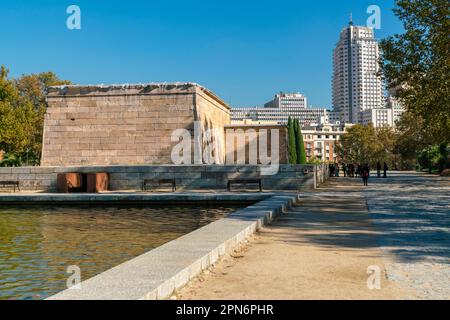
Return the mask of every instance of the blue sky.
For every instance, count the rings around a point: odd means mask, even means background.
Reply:
[[[70,1],[54,0],[16,0],[0,2],[2,41],[0,52],[0,63],[9,67],[13,78],[25,74],[52,70],[63,78],[80,84],[190,81],[202,84],[234,106],[253,106],[263,104],[279,91],[298,91],[307,95],[311,105],[331,108],[332,50],[338,39],[340,30],[348,23],[350,11],[356,25],[365,25],[368,15],[365,11],[369,5],[376,4],[381,8],[381,30],[375,31],[378,39],[402,31],[401,24],[392,12],[394,0],[293,1],[289,0],[268,1],[238,0],[219,1],[213,0],[127,0],[74,0]],[[66,26],[66,7],[74,3],[81,8],[82,30],[68,30]]]

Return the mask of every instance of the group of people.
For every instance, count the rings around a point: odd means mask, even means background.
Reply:
[[[337,163],[329,164],[329,171],[330,177],[339,177],[341,169],[342,170],[344,177],[361,177],[365,186],[369,185],[368,184],[368,180],[370,175],[370,167],[368,163],[362,164],[355,164],[351,163],[349,164],[343,163],[341,164]],[[388,167],[386,162],[384,162],[383,167],[380,162],[377,162],[376,169],[377,167],[377,177],[381,179],[381,171],[383,168],[383,178],[386,178],[387,176]]]

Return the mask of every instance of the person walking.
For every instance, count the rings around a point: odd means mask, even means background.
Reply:
[[[386,162],[384,162],[383,169],[383,178],[387,178],[387,175],[388,167]]]
[[[340,168],[338,163],[336,163],[335,166],[335,176],[338,177],[339,177]]]
[[[347,177],[347,167],[345,163],[343,163],[342,166],[344,177]]]
[[[361,171],[361,175],[363,179],[364,186],[368,186],[368,182],[370,173],[369,165],[367,164],[366,164],[362,167]]]
[[[379,162],[377,162],[377,177],[380,178],[381,178],[381,163]]]

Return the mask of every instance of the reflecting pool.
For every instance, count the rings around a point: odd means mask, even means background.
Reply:
[[[80,267],[83,281],[108,269],[223,217],[247,204],[223,204],[225,205],[139,206],[28,206],[0,206],[0,299],[43,299],[67,288],[66,281],[71,274],[67,273],[67,268],[74,265]]]

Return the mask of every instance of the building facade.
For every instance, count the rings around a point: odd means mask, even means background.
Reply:
[[[387,99],[386,104],[384,108],[377,108],[364,110],[360,114],[361,123],[367,126],[370,122],[374,127],[380,127],[384,126],[395,127],[397,122],[401,117],[404,111],[404,107],[395,97],[389,96]]]
[[[289,163],[288,148],[288,130],[286,125],[272,124],[263,124],[253,123],[251,124],[233,124],[225,126],[225,131],[227,139],[227,144],[226,148],[227,156],[227,163],[248,164],[265,164],[261,160],[261,155],[265,156],[270,154],[271,156],[274,151],[278,152],[278,162],[281,164],[285,164]],[[274,130],[277,132],[278,138],[278,150],[272,145],[272,134]],[[261,149],[265,140],[265,150]],[[252,149],[257,153],[252,156]],[[240,153],[244,155],[240,160],[239,155]]]
[[[396,126],[396,122],[400,120],[401,117],[405,110],[404,106],[398,99],[393,96],[388,96],[387,101],[386,107],[392,110],[392,118],[393,126]]]
[[[299,119],[300,125],[316,124],[328,122],[328,110],[319,108],[315,109],[278,108],[254,107],[248,108],[233,108],[231,111],[231,119],[233,123],[243,123],[250,122],[262,124],[270,124],[274,123],[281,124],[287,124],[289,117]]]
[[[307,108],[307,97],[300,93],[280,93],[275,96],[274,99],[264,104],[264,107],[257,107],[235,108],[231,109],[231,119],[233,123],[248,123],[271,124],[287,124],[289,117],[300,120],[299,121],[302,126],[306,125],[321,124],[328,123],[330,120],[329,113],[330,111],[324,108]]]
[[[340,34],[340,38],[333,52],[333,78],[332,82],[333,92],[333,104],[334,110],[340,114],[340,121],[347,123],[362,123],[360,116],[363,111],[370,109],[380,108],[384,107],[383,83],[382,78],[378,75],[379,67],[378,63],[380,55],[378,43],[374,37],[374,32],[372,28],[367,27],[355,26],[350,22],[349,26],[343,29]]]
[[[326,162],[339,162],[339,156],[336,150],[336,142],[340,140],[342,136],[352,124],[340,125],[342,124],[332,124],[329,123],[325,124],[321,124],[307,125],[302,128],[302,131],[307,160],[312,161],[316,160]],[[278,126],[284,128],[283,136],[280,136],[280,141],[285,140],[286,142],[286,148],[280,148],[280,150],[287,150],[288,141],[287,128],[286,124],[281,125],[275,122],[271,122],[267,121],[264,126],[258,122],[247,121],[245,124],[233,125],[228,127],[253,128]],[[285,160],[288,161],[288,156]]]
[[[336,142],[340,140],[342,136],[350,125],[325,124],[317,126],[304,128],[302,131],[305,147],[305,149],[308,161],[317,160],[328,162],[339,162],[339,156],[336,150]]]
[[[289,110],[296,109],[307,109],[307,97],[300,93],[286,93],[280,92],[279,94],[275,95],[274,99],[264,104],[264,108],[280,108]]]
[[[393,116],[392,109],[390,108],[376,108],[372,109],[368,109],[361,112],[360,116],[361,120],[361,124],[366,125],[371,124],[375,127],[379,127],[388,126],[392,127],[393,125]]]
[[[180,141],[173,141],[172,134],[178,130],[187,130],[192,142],[191,150],[201,149],[200,158],[193,156],[193,164],[204,164],[203,152],[211,143],[205,138],[208,131],[213,130],[217,133],[214,138],[214,153],[210,162],[217,164],[223,164],[225,160],[225,125],[230,124],[230,107],[206,88],[194,83],[183,83],[161,84],[156,83],[139,85],[83,86],[73,86],[51,87],[47,97],[48,108],[45,117],[41,166],[125,165],[148,164],[172,164],[172,150]]]

